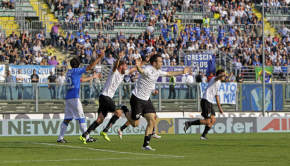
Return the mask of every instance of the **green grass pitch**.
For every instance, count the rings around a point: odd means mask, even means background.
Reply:
[[[77,136],[69,136],[65,138],[71,143],[63,144],[56,144],[56,137],[49,136],[45,137],[0,137],[0,166],[109,166],[113,165],[120,166],[139,166],[143,165],[154,166],[158,166],[162,165],[167,166],[238,166],[290,166],[290,133],[269,133],[265,134],[208,134],[209,140],[205,141],[199,140],[199,135],[162,135],[162,139],[151,139],[151,147],[158,149],[154,152],[141,150],[141,146],[143,142],[143,135],[124,135],[122,141],[116,136],[110,136],[112,142],[105,142],[102,137],[96,135],[97,142],[85,145],[80,142]]]

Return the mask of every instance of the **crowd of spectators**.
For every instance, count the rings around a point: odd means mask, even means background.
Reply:
[[[162,0],[158,1],[142,0],[130,1],[132,5],[125,5],[125,1],[109,0],[111,1],[95,0],[78,1],[58,0],[52,2],[54,10],[64,17],[68,26],[73,23],[78,25],[78,31],[76,32],[65,29],[67,33],[64,35],[59,32],[60,25],[56,24],[52,27],[50,35],[51,40],[47,40],[46,34],[42,31],[36,34],[29,32],[23,32],[19,36],[14,33],[7,37],[3,35],[0,36],[0,61],[21,65],[25,64],[46,65],[66,65],[66,61],[59,62],[55,56],[55,48],[58,47],[80,57],[81,61],[86,64],[96,57],[100,50],[106,47],[106,55],[102,64],[112,65],[117,58],[120,51],[125,51],[127,63],[134,66],[136,58],[148,59],[152,54],[159,53],[164,58],[163,63],[168,66],[184,65],[184,54],[189,53],[203,51],[213,54],[222,59],[227,56],[232,60],[234,69],[239,72],[243,67],[252,66],[261,66],[262,58],[262,24],[252,11],[254,1],[244,0],[233,1],[229,0],[224,1],[214,0]],[[265,36],[265,45],[266,65],[271,66],[286,66],[290,65],[289,49],[290,50],[289,30],[285,25],[279,29],[279,36]],[[137,35],[128,35],[120,32],[116,35],[111,35],[105,31],[99,31],[95,38],[91,37],[84,27],[87,21],[94,21],[95,27],[100,28],[116,22],[143,22],[147,24],[143,31]],[[189,24],[185,24],[181,27],[174,17],[177,12],[190,10],[193,8],[200,8],[208,10],[202,22]],[[279,1],[275,0],[266,3],[279,2],[282,7],[285,0]],[[213,21],[217,22],[215,26],[210,26]],[[276,71],[282,71],[282,68],[276,67]],[[105,15],[109,10],[109,15]],[[214,19],[210,17],[214,15]]]

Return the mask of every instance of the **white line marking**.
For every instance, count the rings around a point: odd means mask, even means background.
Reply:
[[[169,158],[173,157],[174,158],[184,158],[184,156],[169,155],[155,154],[148,154],[142,153],[126,152],[116,151],[112,150],[100,149],[85,147],[75,146],[66,145],[62,145],[46,143],[35,143],[33,144],[38,144],[51,146],[55,146],[71,148],[80,149],[86,149],[94,151],[98,151],[114,153],[123,154],[139,155],[142,156],[154,156]]]
[[[10,161],[12,160],[5,161],[1,161],[0,164],[13,163],[21,163],[26,162],[26,163],[30,162],[34,163],[32,162],[61,162],[78,161],[93,161],[110,160],[136,160],[136,158],[128,158],[122,157],[124,158],[103,158],[87,159],[70,159],[54,160],[18,160]],[[143,157],[144,158],[139,157],[137,158],[140,159],[146,159]]]

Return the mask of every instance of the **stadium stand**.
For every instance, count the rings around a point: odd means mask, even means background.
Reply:
[[[79,56],[84,64],[89,64],[91,60],[95,58],[101,48],[107,47],[106,56],[102,64],[102,81],[106,79],[106,75],[110,70],[110,66],[115,60],[121,50],[126,50],[126,59],[129,65],[134,65],[134,57],[140,57],[144,60],[153,54],[159,52],[165,58],[164,65],[171,66],[182,66],[187,65],[186,55],[206,53],[215,56],[217,68],[222,67],[239,79],[242,77],[244,82],[256,82],[255,68],[262,65],[262,46],[261,1],[238,0],[234,1],[206,0],[108,0],[101,4],[97,1],[39,0],[15,0],[12,6],[4,1],[0,10],[0,27],[1,33],[0,38],[0,61],[7,66],[12,65],[55,65],[57,74],[66,71],[69,58]],[[271,75],[271,80],[285,84],[289,81],[290,50],[289,33],[289,4],[284,0],[266,1],[265,20],[265,44],[266,66],[273,66],[273,71]],[[194,95],[189,96],[186,88],[178,90],[178,100],[167,99],[168,90],[162,94],[162,104],[158,103],[159,99],[154,97],[156,107],[160,110],[178,110],[183,111],[198,110],[198,88],[196,84],[192,90]],[[7,94],[1,100],[1,111],[14,110],[18,112],[28,111],[35,112],[35,101],[30,96],[17,102],[18,98],[14,94],[13,101],[5,101]],[[49,88],[40,88],[38,111],[43,112],[63,112],[63,100],[48,98]],[[82,91],[83,98],[94,104],[85,105],[86,111],[95,111],[98,105],[94,100],[97,95],[90,91],[92,84],[84,84]],[[240,109],[240,105],[230,106],[225,110],[232,111]],[[123,91],[115,99],[120,103],[121,98]],[[25,87],[26,91],[32,91],[32,87]],[[286,99],[284,105],[289,106],[290,102]],[[121,102],[128,102],[128,97]],[[5,88],[5,94],[9,93]]]

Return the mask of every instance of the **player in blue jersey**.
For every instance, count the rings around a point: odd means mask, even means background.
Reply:
[[[64,139],[64,135],[67,129],[67,127],[69,123],[72,119],[78,120],[79,122],[81,131],[84,132],[87,130],[87,126],[82,106],[79,96],[80,85],[80,81],[83,74],[90,70],[94,68],[104,56],[104,50],[102,50],[101,53],[97,59],[92,63],[89,66],[80,68],[79,67],[81,63],[79,59],[77,58],[73,58],[70,62],[72,69],[68,70],[66,77],[67,87],[67,91],[65,101],[65,114],[63,122],[61,125],[61,128],[60,133],[57,140],[58,143],[64,143],[68,142]],[[89,139],[89,135],[85,138],[89,140],[87,142],[93,142]]]

